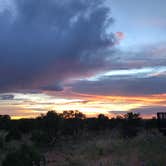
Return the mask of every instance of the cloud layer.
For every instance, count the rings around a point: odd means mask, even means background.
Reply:
[[[118,77],[116,76],[112,77],[107,76],[95,81],[80,81],[72,85],[73,91],[86,94],[91,94],[111,96],[141,96],[148,95],[161,94],[165,94],[166,92],[166,85],[165,87],[166,82],[166,78],[165,76],[161,76],[141,77],[143,78],[137,77],[124,77],[120,76]]]
[[[147,14],[147,7],[149,7],[150,0],[145,3],[142,0],[137,3],[130,0],[127,3],[122,0],[112,0],[113,4],[106,0],[36,0],[1,0],[0,3],[0,105],[0,111],[12,113],[12,108],[16,114],[21,115],[21,109],[25,114],[29,115],[29,111],[36,114],[35,111],[42,111],[45,109],[60,109],[80,109],[84,111],[119,111],[138,111],[150,114],[157,110],[164,111],[165,107],[166,81],[166,46],[165,29],[161,27],[165,24],[164,19],[166,15],[164,5],[159,12],[155,13],[155,9],[161,8],[161,5],[165,0],[160,0],[162,3],[154,0]],[[74,99],[67,104],[66,101],[54,103],[53,99]],[[119,26],[113,25],[112,14],[118,22]],[[114,5],[115,9],[109,9]],[[44,95],[48,95],[47,100]],[[24,96],[24,98],[19,98],[19,96]],[[161,95],[162,100],[159,99]]]

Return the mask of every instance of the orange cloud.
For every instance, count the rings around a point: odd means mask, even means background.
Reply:
[[[12,118],[16,119],[21,118],[35,117],[50,110],[55,110],[59,112],[61,112],[64,110],[78,110],[84,113],[88,116],[95,116],[101,113],[103,113],[107,115],[109,115],[109,117],[114,116],[110,113],[112,112],[120,112],[118,111],[124,112],[134,110],[138,110],[144,107],[152,107],[156,108],[161,107],[165,107],[166,105],[166,94],[158,95],[135,96],[112,96],[96,95],[84,94],[80,93],[72,92],[72,90],[66,89],[67,90],[61,93],[49,94],[48,95],[48,96],[43,95],[35,97],[33,94],[33,96],[29,96],[28,100],[29,101],[23,102],[16,103],[19,101],[14,101],[6,106],[6,102],[2,103],[0,107],[0,114],[8,114],[12,116]],[[148,115],[145,115],[143,111],[141,113],[143,117]]]
[[[115,35],[116,37],[119,41],[124,39],[125,38],[125,34],[122,32],[116,32]]]

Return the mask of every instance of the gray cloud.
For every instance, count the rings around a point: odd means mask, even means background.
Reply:
[[[50,91],[63,91],[64,90],[63,86],[59,84],[54,84],[56,85],[45,86],[40,88],[41,90]]]
[[[102,51],[113,45],[115,40],[112,34],[107,34],[106,31],[112,21],[109,16],[110,14],[110,9],[104,5],[104,0],[62,0],[64,1],[50,0],[47,1],[43,0],[14,0],[14,7],[15,11],[7,9],[0,13],[0,25],[1,29],[0,34],[0,82],[0,91],[14,91],[20,89],[34,89],[43,86],[51,85],[55,83],[63,81],[70,78],[79,77],[96,72],[105,68],[106,57],[102,56]]]
[[[0,100],[13,100],[14,99],[14,95],[0,95]]]
[[[113,95],[136,96],[147,95],[158,94],[162,94],[166,93],[166,76],[164,75],[160,76],[155,76],[138,78],[136,77],[115,77],[103,77],[102,79],[95,81],[80,81],[70,86],[72,86],[72,90],[76,92],[88,94],[107,95]]]
[[[141,107],[136,109],[134,109],[130,111],[134,112],[146,115],[156,115],[157,112],[166,112],[166,106],[143,106],[145,107]]]
[[[134,68],[151,67],[162,66],[166,66],[166,41],[164,42],[163,42],[152,44],[147,45],[137,46],[137,48],[134,47],[127,50],[122,50],[118,49],[112,53],[112,55],[110,58],[111,69],[130,69]]]
[[[149,116],[156,116],[157,112],[166,112],[166,106],[155,106],[151,105],[149,106],[145,106],[133,109],[132,109],[129,111],[111,111],[107,112],[115,116],[119,115],[123,115],[130,112],[137,113],[141,114],[140,115],[144,117]]]

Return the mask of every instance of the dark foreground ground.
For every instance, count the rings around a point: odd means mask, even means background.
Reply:
[[[88,135],[81,138],[64,138],[59,141],[52,147],[45,149],[40,149],[40,152],[45,156],[46,160],[46,166],[166,166],[166,137],[160,134],[158,131],[155,130],[147,133],[143,131],[133,138],[122,138],[118,133],[118,131],[106,132],[99,133],[96,135]],[[11,151],[11,149],[18,148],[23,142],[30,145],[31,141],[28,140],[28,136],[26,136],[20,141],[12,141],[8,144],[6,146],[4,150],[1,150],[0,156],[2,161],[7,151]],[[1,136],[3,134],[1,131]],[[11,166],[15,165],[13,163]]]

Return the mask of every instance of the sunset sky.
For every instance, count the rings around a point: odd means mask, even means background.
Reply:
[[[77,110],[81,111],[89,116],[93,116],[98,114],[103,113],[109,116],[115,116],[129,111],[138,112],[144,117],[152,117],[159,111],[166,111],[166,6],[166,0],[65,0],[0,0],[0,114],[8,114],[15,118],[26,118],[35,117],[50,110],[55,110],[60,112],[64,110]]]

